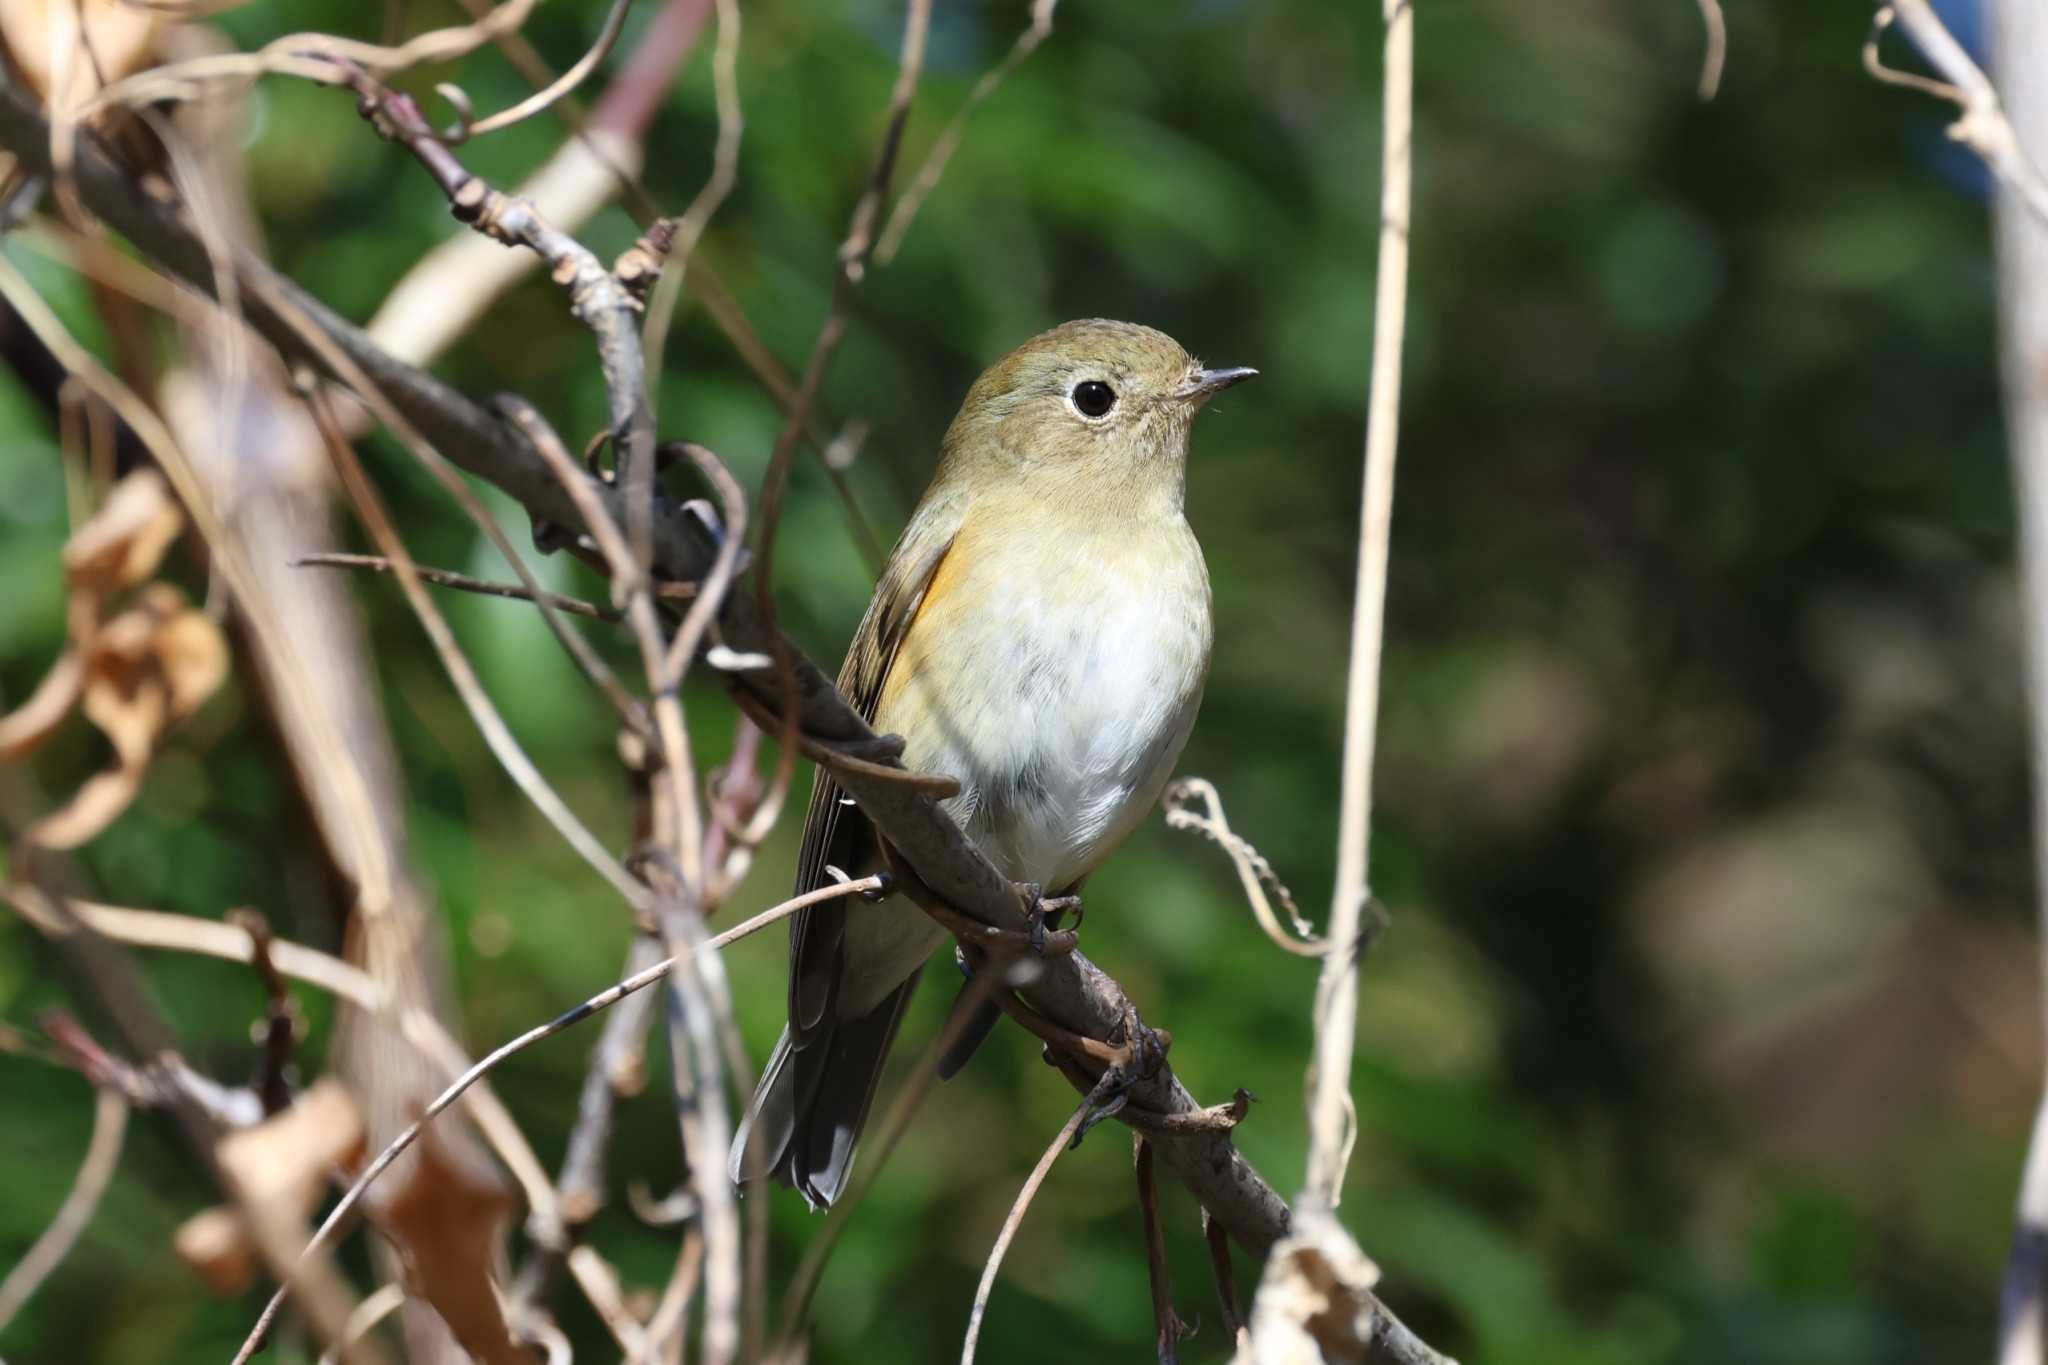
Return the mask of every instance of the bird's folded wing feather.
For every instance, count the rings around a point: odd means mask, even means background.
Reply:
[[[892,667],[964,519],[964,498],[937,494],[920,506],[897,544],[851,644],[838,680],[840,689],[864,720],[872,721]],[[792,919],[788,1025],[794,1046],[802,1048],[831,1017],[838,987],[847,909],[842,899],[807,909]],[[865,817],[854,811],[829,773],[820,768],[805,819],[795,889],[799,895],[831,882],[828,865],[856,877],[877,853],[874,832]]]

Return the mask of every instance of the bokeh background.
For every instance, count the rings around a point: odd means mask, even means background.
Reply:
[[[2039,1055],[2011,499],[2001,433],[1984,177],[1941,137],[1944,108],[1859,70],[1867,6],[1731,2],[1728,75],[1713,103],[1694,95],[1703,39],[1692,0],[1430,0],[1419,7],[1415,247],[1374,867],[1393,924],[1366,964],[1356,1082],[1361,1129],[1343,1208],[1412,1326],[1468,1363],[1938,1362],[1985,1358]],[[1182,771],[1208,776],[1314,918],[1328,901],[1373,274],[1379,45],[1376,5],[1137,1],[1061,7],[1054,36],[983,109],[896,260],[864,283],[820,411],[873,424],[851,486],[885,537],[901,524],[961,393],[981,366],[1045,325],[1093,314],[1157,324],[1211,362],[1261,368],[1199,423],[1187,500],[1213,574],[1220,636],[1208,697]],[[612,979],[630,931],[619,905],[525,805],[489,756],[389,582],[359,583],[410,791],[409,825],[448,929],[466,1039],[489,1047]],[[1251,922],[1220,853],[1153,820],[1089,887],[1088,949],[1175,1038],[1174,1065],[1200,1096],[1259,1095],[1241,1147],[1284,1190],[1299,1183],[1312,964],[1274,951]],[[701,248],[784,364],[798,366],[824,313],[832,256],[881,127],[902,12],[877,0],[748,5],[740,75],[748,122],[737,190]],[[853,1224],[818,1297],[816,1360],[953,1359],[980,1264],[1017,1185],[1073,1099],[1021,1035],[1007,1029],[926,1108]],[[176,733],[138,804],[81,859],[104,899],[205,915],[252,903],[294,938],[337,945],[337,905],[277,744],[244,677]],[[456,230],[426,177],[360,126],[348,96],[280,79],[259,88],[247,152],[276,261],[342,312],[364,318],[418,254]],[[145,1118],[83,1247],[0,1344],[10,1362],[223,1360],[257,1305],[211,1300],[169,1254],[171,1230],[209,1196],[166,1123]],[[1149,1358],[1152,1331],[1127,1144],[1112,1126],[1061,1161],[1003,1269],[981,1349],[985,1361]],[[623,842],[628,815],[604,710],[523,605],[449,597],[443,604],[522,740],[595,829]],[[62,644],[63,475],[44,411],[0,378],[0,701],[19,701]],[[0,1049],[0,1263],[27,1245],[62,1197],[89,1128],[89,1088],[24,1044]],[[509,296],[440,370],[471,392],[518,388],[579,436],[604,420],[591,346],[543,280]],[[664,434],[705,441],[756,484],[778,427],[774,408],[697,308],[684,306],[660,391]],[[871,581],[822,472],[799,463],[777,562],[787,623],[816,656],[837,659]],[[225,964],[152,958],[149,975],[202,1067],[231,1079],[254,1069],[255,981]],[[910,167],[1027,19],[1022,2],[938,4],[904,165]],[[714,124],[706,39],[653,125],[648,186],[677,212],[708,172]],[[389,443],[366,451],[421,562],[506,576],[460,516]],[[560,1155],[592,1030],[511,1061],[497,1086],[549,1162]],[[0,1017],[19,1039],[73,992],[37,934],[0,919]],[[1190,1361],[1224,1356],[1193,1205],[1170,1187],[1165,1208]],[[613,1183],[676,1179],[674,1122],[658,1083],[622,1114]],[[764,1056],[783,1008],[782,940],[765,934],[729,954],[749,1045]],[[375,5],[275,0],[217,18],[244,46],[299,28],[375,33]],[[660,1285],[674,1250],[616,1200],[595,1233],[634,1285]],[[99,764],[101,741],[80,725],[7,781],[45,803]],[[507,184],[543,161],[562,131],[539,118],[468,149],[473,167]],[[554,0],[526,31],[559,67],[591,43],[603,5]],[[783,896],[797,829],[787,821],[727,913],[738,918]],[[488,50],[444,72],[490,109],[526,87]],[[2,246],[90,337],[84,291],[35,255]],[[777,1193],[774,1262],[783,1275],[820,1221]],[[732,712],[709,690],[689,699],[701,750],[723,755]],[[928,1038],[951,991],[933,971],[905,1036]],[[611,209],[585,235],[607,256],[633,240],[631,219]],[[328,1005],[307,995],[309,1064],[328,1042]],[[602,1329],[572,1307],[564,1325],[601,1354]],[[408,24],[453,22],[455,6],[420,2]],[[598,592],[579,566],[550,563],[566,589]],[[1971,4],[1947,15],[1974,42]]]

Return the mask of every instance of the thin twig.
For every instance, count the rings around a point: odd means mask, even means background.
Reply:
[[[620,35],[632,0],[613,0],[597,39],[577,62],[547,86],[506,109],[482,119],[466,123],[463,128],[465,138],[473,138],[508,127],[545,110],[577,88],[609,53]]]
[[[1327,1209],[1337,1206],[1343,1181],[1347,1106],[1356,1020],[1358,957],[1368,901],[1368,853],[1389,541],[1398,428],[1411,212],[1413,0],[1383,0],[1385,47],[1383,103],[1383,167],[1374,338],[1365,445],[1365,468],[1347,702],[1337,870],[1326,953],[1315,999],[1315,1045],[1308,1106],[1310,1140],[1304,1198]]]
[[[464,1092],[507,1059],[605,1009],[632,994],[666,979],[677,964],[674,958],[665,958],[491,1051],[456,1078],[356,1178],[308,1241],[301,1259],[323,1250],[336,1228],[354,1208],[370,1185],[414,1143],[430,1122],[462,1096]],[[697,956],[713,953],[818,902],[880,889],[883,880],[875,876],[854,882],[838,884],[787,900],[707,940],[696,949]],[[243,1365],[262,1342],[284,1301],[286,1290],[282,1288],[270,1300],[235,1357],[232,1365]]]
[[[112,940],[132,946],[188,952],[248,964],[254,963],[254,942],[246,930],[227,923],[189,915],[125,908],[72,899],[67,904],[72,915],[90,930]],[[389,1004],[381,987],[366,973],[339,958],[286,941],[272,940],[270,947],[272,964],[285,976],[321,988],[366,1010],[380,1010]],[[68,929],[51,900],[34,886],[13,882],[0,888],[1,896],[47,934],[64,934]]]
[[[267,1116],[279,1114],[292,1104],[287,1075],[298,1025],[284,977],[272,959],[272,936],[267,919],[258,911],[246,908],[230,912],[229,919],[251,937],[252,965],[264,988],[265,998],[263,1065],[255,1088]]]
[[[1020,34],[1002,60],[981,77],[934,144],[910,185],[895,202],[875,252],[875,262],[883,267],[892,262],[922,204],[935,189],[963,139],[967,120],[1051,34],[1057,0],[1033,0],[1029,25]]]
[[[87,1149],[71,1188],[45,1230],[0,1283],[0,1329],[4,1329],[48,1277],[57,1270],[86,1229],[119,1164],[130,1104],[112,1085],[97,1087],[93,1126]]]
[[[629,527],[640,565],[649,562],[641,548],[652,485],[652,436],[637,321],[638,304],[626,287],[580,242],[545,221],[529,200],[504,194],[467,170],[426,122],[411,98],[385,88],[357,71],[349,78],[364,115],[381,134],[401,144],[430,174],[446,195],[457,218],[505,244],[530,248],[550,266],[554,280],[568,293],[572,314],[595,335],[611,402],[611,432],[618,455],[618,482],[628,490]]]
[[[1161,802],[1168,828],[1196,830],[1217,843],[1231,857],[1247,899],[1261,928],[1276,945],[1291,953],[1306,957],[1320,957],[1327,949],[1327,942],[1316,937],[1311,926],[1300,912],[1289,890],[1254,846],[1230,829],[1216,788],[1204,778],[1192,777],[1177,780],[1164,792]],[[1288,914],[1297,937],[1290,936],[1281,925],[1265,892],[1268,884]],[[1191,799],[1201,799],[1207,808],[1207,815],[1200,815],[1186,808]]]
[[[737,0],[716,0],[717,34],[712,64],[718,129],[710,176],[677,222],[644,327],[643,342],[651,390],[662,370],[668,335],[692,257],[711,220],[730,193],[736,179],[744,120],[737,82],[737,66],[741,35],[741,16]]]
[[[435,585],[476,594],[532,602],[537,595],[523,585],[482,579],[452,571],[415,564],[414,570],[421,580]],[[334,568],[351,568],[383,573],[396,573],[395,562],[385,556],[322,552],[302,555],[291,561],[291,567]],[[559,593],[545,592],[540,595],[559,611],[599,620],[618,622],[624,617],[622,612]]]
[[[972,1305],[961,1357],[961,1365],[972,1365],[983,1319],[1000,1265],[1029,1205],[1057,1159],[1073,1141],[1083,1123],[1099,1102],[1100,1095],[1090,1095],[1081,1102],[1045,1150],[1025,1182],[1004,1221],[986,1262]]]

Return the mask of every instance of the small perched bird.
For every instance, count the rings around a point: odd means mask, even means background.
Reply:
[[[1205,562],[1182,512],[1190,420],[1213,394],[1256,373],[1249,369],[1205,369],[1171,338],[1143,325],[1084,319],[1030,339],[979,377],[943,439],[937,473],[892,552],[842,667],[838,685],[877,730],[902,736],[907,768],[953,777],[961,790],[943,806],[1005,877],[1058,896],[1071,894],[1153,807],[1194,724],[1212,647],[1211,598]],[[731,1153],[733,1179],[767,1171],[822,1208],[842,1193],[886,1056],[924,963],[948,934],[902,898],[877,905],[829,901],[792,920],[788,1020]],[[857,878],[882,862],[874,829],[822,770],[804,825],[796,886],[799,893],[829,884],[831,867]]]

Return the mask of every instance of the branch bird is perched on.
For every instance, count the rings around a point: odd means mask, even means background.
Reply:
[[[1133,324],[1089,319],[1065,324],[1028,341],[979,377],[944,438],[937,473],[893,551],[840,672],[840,688],[880,731],[902,736],[906,766],[955,778],[961,789],[944,807],[1005,877],[1060,895],[1071,894],[1152,808],[1189,734],[1203,689],[1212,641],[1210,589],[1203,557],[1182,512],[1190,421],[1210,396],[1255,371],[1205,369],[1164,333]],[[799,1189],[813,1206],[828,1205],[842,1192],[888,1049],[924,963],[948,933],[901,899],[875,906],[836,901],[803,911],[792,923],[788,1024],[768,1064],[732,1153],[733,1178],[764,1171]],[[857,877],[881,863],[874,830],[822,771],[804,825],[797,891],[827,885],[831,867]]]

